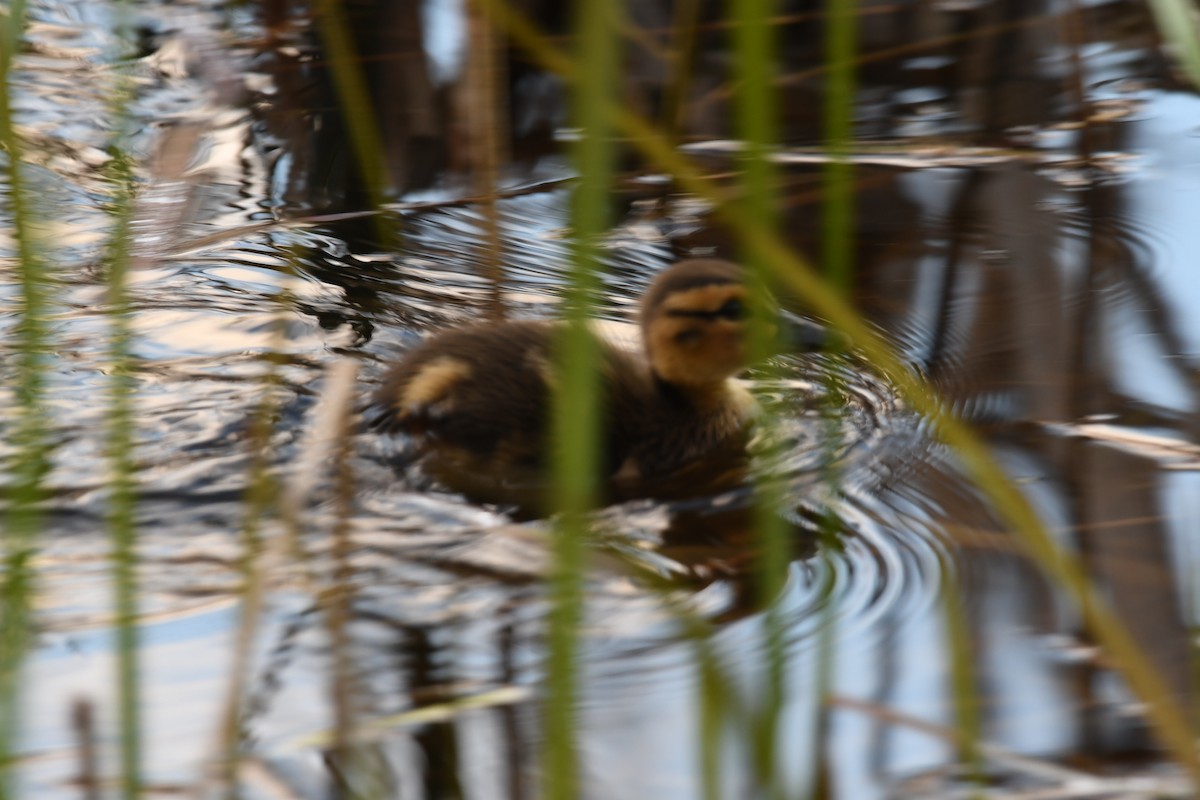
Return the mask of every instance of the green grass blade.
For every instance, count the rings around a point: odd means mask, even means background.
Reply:
[[[722,753],[722,739],[729,715],[729,686],[716,662],[715,656],[702,640],[694,649],[698,675],[699,699],[699,736],[702,800],[717,800],[721,797],[722,777],[721,763]]]
[[[971,631],[964,596],[960,585],[961,577],[956,565],[947,558],[943,558],[941,573],[946,578],[943,584],[942,603],[947,644],[946,652],[951,680],[951,690],[960,762],[966,769],[965,777],[983,789],[984,766],[979,746],[982,734],[982,720],[974,664]]]
[[[772,21],[776,0],[736,0],[732,4],[734,71],[739,90],[735,96],[736,131],[742,143],[739,176],[739,191],[746,210],[768,228],[776,229],[779,218],[779,175],[771,155],[778,144],[778,101],[775,86],[777,67],[777,48]],[[764,797],[781,798],[784,791],[776,761],[779,723],[787,701],[785,690],[786,656],[784,646],[785,623],[777,609],[777,600],[785,582],[790,556],[788,527],[780,511],[786,501],[782,484],[767,476],[757,485],[753,519],[759,551],[758,592],[764,609],[763,628],[765,659],[758,713],[752,716],[750,739],[754,744],[754,774]],[[749,348],[753,364],[769,364],[767,358],[778,351],[771,307],[772,282],[769,268],[752,248],[743,248],[740,257],[752,278],[752,313]],[[759,425],[770,429],[773,421],[764,418]],[[767,442],[777,438],[767,435]]]
[[[134,92],[124,51],[112,54],[117,68],[113,71],[115,83],[107,106],[115,126],[107,173],[112,186],[111,216],[114,223],[106,254],[108,293],[105,310],[109,323],[108,355],[110,372],[107,450],[110,472],[110,494],[106,520],[110,535],[117,667],[116,682],[121,797],[133,800],[141,795],[142,773],[141,765],[140,684],[136,534],[136,488],[134,400],[136,384],[131,346],[131,312],[126,283],[131,263],[131,231],[136,193],[133,164],[126,148],[131,126],[129,110]],[[132,51],[127,9],[118,7],[117,40]]]
[[[368,197],[373,208],[379,208],[384,201],[385,177],[388,173],[384,147],[378,128],[366,81],[362,73],[342,0],[317,0],[317,9],[320,17],[318,26],[324,47],[330,61],[331,73],[354,156]],[[378,220],[377,227],[382,239],[386,240],[387,229],[382,220]]]
[[[1200,86],[1200,27],[1197,22],[1195,4],[1185,0],[1150,0],[1150,6],[1156,23],[1162,36],[1171,47],[1172,54],[1194,85]]]
[[[609,226],[609,199],[614,167],[614,152],[608,112],[615,92],[617,57],[617,4],[600,2],[578,4],[576,24],[580,63],[584,65],[583,77],[572,94],[572,112],[580,134],[571,151],[580,179],[573,199],[574,261],[565,304],[566,323],[560,343],[559,372],[560,386],[555,398],[551,438],[554,452],[552,484],[561,520],[557,528],[551,591],[545,720],[545,796],[550,800],[567,800],[578,795],[578,768],[575,749],[578,632],[583,614],[582,581],[586,527],[585,514],[598,500],[597,474],[599,461],[597,343],[588,326],[599,273],[599,242]]]
[[[20,729],[22,692],[21,677],[26,653],[31,643],[32,610],[36,579],[31,561],[36,549],[41,520],[40,504],[44,497],[43,479],[49,467],[49,425],[44,413],[45,375],[48,333],[44,317],[49,271],[39,243],[22,163],[22,144],[16,134],[12,114],[12,67],[25,23],[25,2],[16,0],[0,20],[0,146],[4,151],[8,209],[16,241],[20,290],[14,346],[16,422],[8,436],[15,453],[8,466],[9,504],[4,522],[3,543],[4,565],[0,591],[0,800],[13,797],[12,765]]]
[[[850,289],[852,275],[852,254],[854,183],[853,166],[849,159],[853,136],[853,122],[857,20],[855,3],[848,0],[827,0],[826,53],[827,78],[825,83],[824,130],[827,151],[830,157],[825,167],[823,205],[824,209],[823,244],[824,271],[832,285],[844,293]]]
[[[113,212],[115,226],[108,254],[108,302],[106,310],[109,318],[110,401],[108,419],[108,455],[111,472],[110,495],[107,519],[111,543],[117,661],[117,702],[120,737],[121,793],[128,800],[141,796],[139,694],[137,567],[135,514],[136,502],[136,467],[134,461],[134,422],[133,401],[136,385],[130,348],[130,311],[126,288],[126,278],[130,260],[129,239],[132,216],[134,180],[131,167],[124,155],[118,152],[111,165],[116,194]]]
[[[857,20],[857,4],[851,0],[827,0],[825,28],[825,64],[824,143],[829,158],[825,166],[823,179],[822,252],[824,272],[832,286],[844,297],[849,293],[853,276],[854,198],[854,173],[849,157],[853,141]],[[827,592],[822,607],[822,621],[818,647],[818,664],[814,702],[815,716],[813,727],[815,746],[813,750],[811,797],[824,797],[828,791],[825,758],[825,736],[827,725],[827,699],[832,689],[837,636],[835,626],[837,615],[832,592]],[[833,456],[840,446],[840,428],[832,422],[824,426],[825,448],[829,458],[824,479],[831,487],[840,485],[842,476]],[[830,511],[822,516],[823,559],[830,563],[839,538],[839,522]],[[830,375],[826,386],[829,403],[844,395],[844,391],[836,375]]]

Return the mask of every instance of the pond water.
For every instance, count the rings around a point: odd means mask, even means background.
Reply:
[[[135,367],[144,755],[148,794],[168,796],[203,785],[220,757],[220,725],[233,671],[246,680],[242,784],[247,797],[325,797],[336,768],[327,761],[332,663],[349,650],[355,705],[368,722],[371,771],[388,797],[537,797],[549,528],[442,491],[406,462],[403,443],[357,434],[341,474],[353,476],[350,642],[332,645],[319,591],[333,576],[338,478],[311,449],[338,365],[355,365],[358,397],[367,397],[388,364],[424,335],[489,313],[488,217],[458,173],[454,87],[461,81],[465,13],[458,3],[401,4],[359,40],[385,108],[389,181],[402,200],[377,219],[336,215],[365,208],[305,13],[293,8],[288,34],[263,23],[277,5],[134,3],[132,46],[118,35],[122,18],[108,1],[34,1],[10,88],[41,244],[52,268],[48,405],[55,445],[38,567],[37,637],[24,676],[18,796],[78,796],[77,699],[95,705],[104,777],[116,773],[105,444],[111,367],[104,267],[113,189],[108,148],[121,128],[137,177],[129,290]],[[854,302],[988,442],[1063,546],[1077,552],[1185,708],[1200,536],[1197,423],[1200,275],[1190,262],[1194,207],[1200,203],[1200,101],[1160,55],[1145,7],[1101,1],[1079,13],[1089,40],[1072,43],[1066,12],[1032,3],[976,2],[864,8],[857,120]],[[983,771],[1001,789],[1062,787],[1105,772],[1173,779],[1133,698],[1092,648],[1070,603],[1030,562],[946,449],[878,371],[853,355],[785,355],[747,380],[778,414],[787,449],[772,469],[786,477],[794,559],[771,610],[783,629],[785,664],[777,733],[779,780],[797,797],[820,775],[837,798],[958,796],[964,785],[949,728],[956,726],[950,625],[961,622],[989,754]],[[585,797],[701,797],[702,674],[678,610],[713,627],[711,646],[739,701],[752,709],[765,698],[768,620],[747,578],[755,547],[739,520],[643,501],[603,510],[591,541],[580,669],[579,749]],[[511,317],[552,318],[569,268],[571,174],[552,135],[564,118],[561,88],[519,58],[510,63],[514,144],[497,210],[503,246],[502,296]],[[621,325],[656,272],[683,254],[736,254],[736,243],[694,198],[667,194],[644,168],[622,176],[598,317]],[[795,248],[818,255],[822,228],[818,117],[820,37],[815,16],[799,14],[780,30],[785,43],[783,227]],[[264,608],[246,667],[236,660],[250,476],[256,445],[301,503],[302,561],[268,545]],[[705,27],[687,116],[688,154],[712,174],[733,173],[723,44]],[[760,789],[746,723],[735,722],[718,747],[725,797],[752,797]],[[4,188],[0,301],[10,355],[19,294],[11,205]],[[662,88],[652,51],[631,46],[627,69],[642,101]],[[671,17],[658,3],[635,4],[631,23],[653,31]],[[14,416],[15,359],[0,360],[6,420]],[[251,424],[265,401],[276,414],[263,448]],[[821,705],[818,675],[828,668],[832,701]],[[284,524],[262,522],[268,541],[285,541]]]

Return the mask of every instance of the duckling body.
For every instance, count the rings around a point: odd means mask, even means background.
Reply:
[[[735,377],[744,364],[744,288],[738,266],[719,260],[688,260],[662,272],[644,295],[640,319],[646,354],[639,356],[600,337],[598,370],[601,390],[603,468],[617,496],[639,496],[639,487],[651,485],[726,447],[739,451],[756,403]],[[554,353],[558,323],[513,321],[469,326],[433,336],[414,349],[386,375],[373,403],[381,410],[373,425],[387,432],[404,432],[416,438],[423,452],[427,469],[443,484],[480,499],[503,500],[503,493],[490,490],[510,481],[520,482],[543,471],[548,460],[547,431],[555,382]]]

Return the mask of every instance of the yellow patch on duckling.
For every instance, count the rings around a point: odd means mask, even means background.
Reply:
[[[400,397],[399,408],[407,409],[427,408],[445,400],[451,392],[455,384],[471,376],[471,366],[464,361],[450,357],[443,357],[434,360],[420,369],[405,386]]]
[[[741,284],[715,283],[677,292],[667,297],[658,313],[669,315],[673,312],[696,313],[714,313],[730,299],[746,299],[746,290]]]

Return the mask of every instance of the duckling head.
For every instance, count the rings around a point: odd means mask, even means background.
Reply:
[[[748,299],[741,269],[731,262],[714,259],[691,259],[677,263],[660,274],[646,292],[642,302],[641,324],[648,362],[656,376],[667,383],[685,388],[702,389],[721,385],[746,367],[745,337],[748,313]]]

